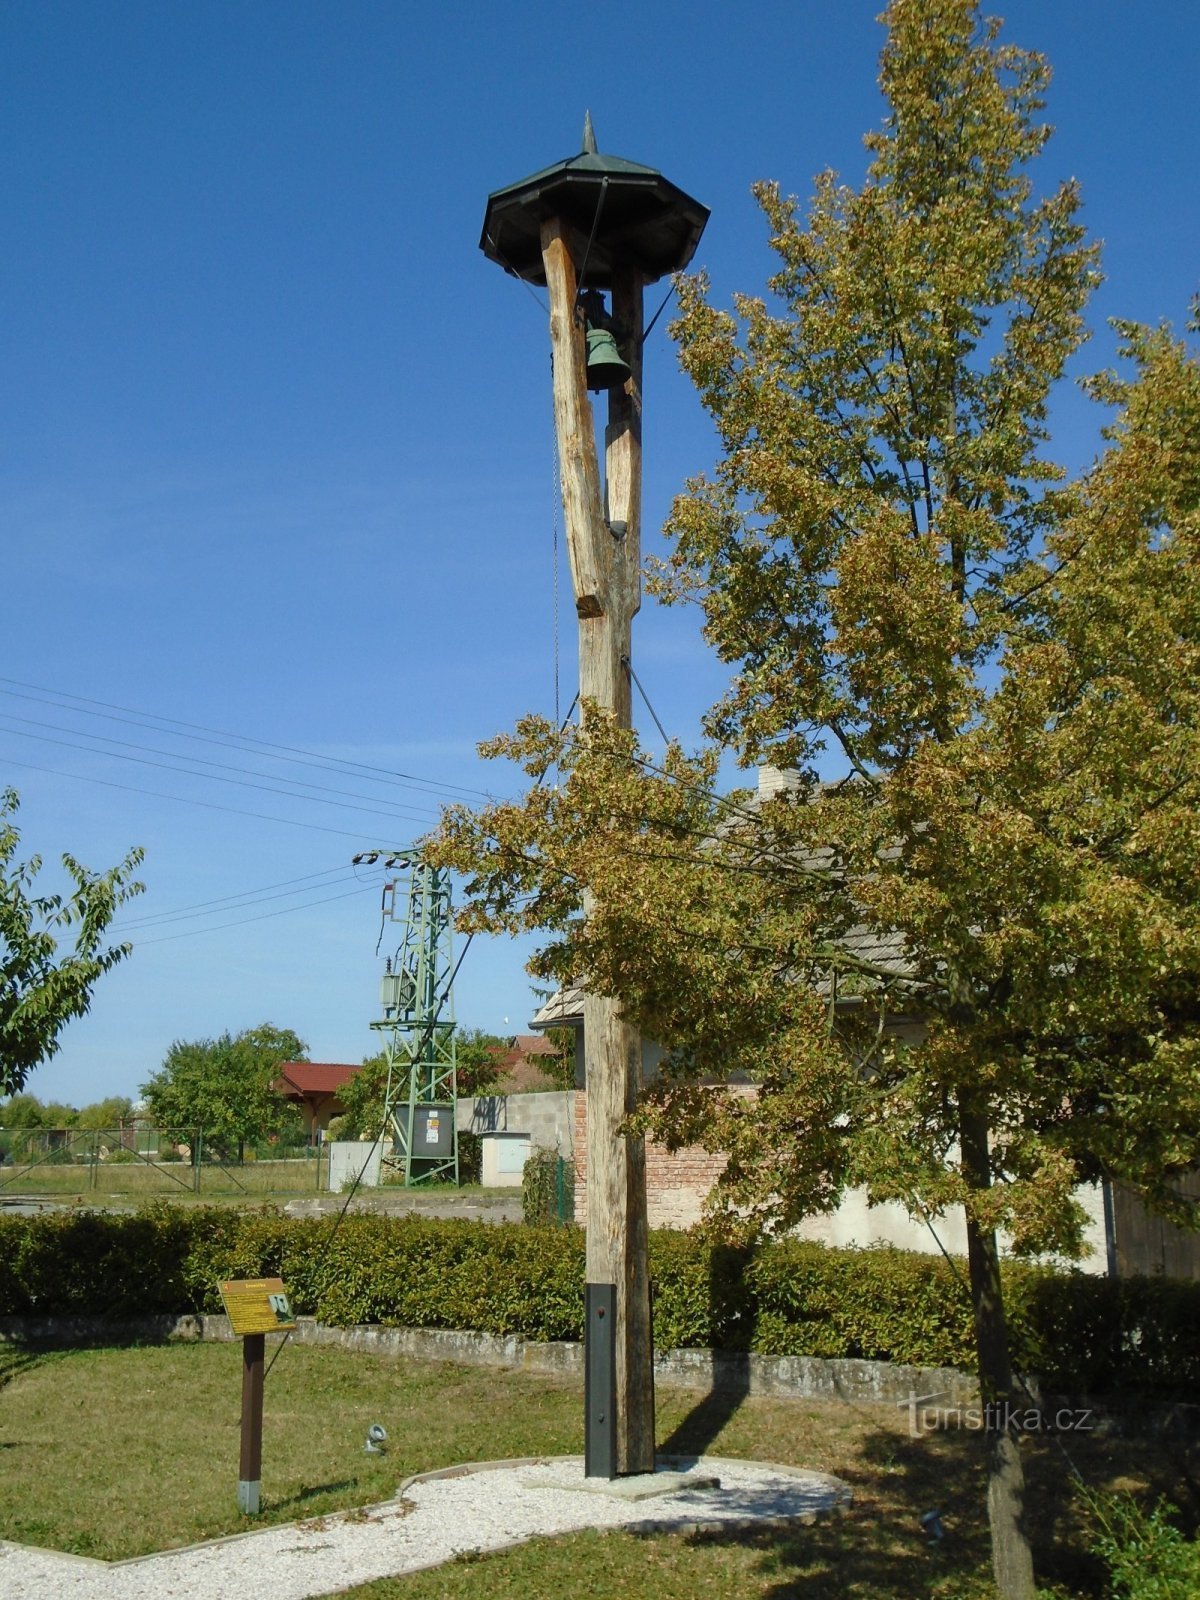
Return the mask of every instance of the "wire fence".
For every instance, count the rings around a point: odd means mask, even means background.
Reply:
[[[197,1130],[185,1139],[170,1137],[150,1127],[135,1125],[114,1129],[0,1128],[0,1197],[125,1197],[139,1199],[186,1194],[223,1196],[312,1193],[328,1185],[328,1163],[325,1145],[284,1145],[269,1140],[241,1141],[211,1131]]]

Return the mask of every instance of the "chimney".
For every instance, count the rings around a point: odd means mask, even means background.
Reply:
[[[780,793],[799,790],[802,782],[802,773],[794,768],[785,769],[769,765],[763,765],[758,768],[758,796],[760,800],[766,800]]]

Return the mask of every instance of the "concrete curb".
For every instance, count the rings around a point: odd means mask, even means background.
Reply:
[[[942,1405],[965,1408],[978,1402],[977,1380],[953,1368],[931,1369],[894,1363],[693,1349],[655,1352],[655,1382],[662,1388],[725,1394],[904,1404],[921,1397],[936,1396]],[[302,1316],[291,1337],[301,1344],[330,1345],[360,1352],[579,1379],[583,1376],[583,1347],[577,1342],[544,1343],[479,1332],[362,1325],[336,1328]],[[230,1342],[235,1338],[224,1315],[194,1314],[121,1319],[94,1317],[0,1318],[0,1343],[43,1343],[66,1344],[186,1341]]]

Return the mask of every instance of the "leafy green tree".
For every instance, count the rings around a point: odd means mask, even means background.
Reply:
[[[574,1027],[548,1028],[544,1034],[554,1048],[552,1054],[541,1054],[526,1056],[526,1060],[536,1067],[560,1090],[572,1090],[575,1086],[575,1059],[576,1035]]]
[[[26,1092],[12,1095],[0,1104],[0,1128],[66,1128],[76,1125],[79,1114],[75,1108],[63,1103],[53,1102],[44,1103],[36,1096]]]
[[[576,1030],[572,1027],[552,1027],[544,1030],[544,1037],[553,1047],[553,1054],[528,1057],[559,1090],[574,1090],[576,1081]],[[544,1003],[552,998],[555,990],[534,983],[532,990],[539,1002]]]
[[[134,1114],[133,1101],[127,1096],[110,1096],[81,1108],[75,1117],[75,1126],[84,1129],[105,1131],[122,1129],[132,1123]]]
[[[9,788],[0,792],[0,1093],[11,1094],[23,1088],[30,1071],[57,1052],[64,1025],[87,1012],[96,980],[130,954],[131,944],[105,945],[105,933],[119,907],[144,889],[132,876],[144,855],[140,849],[131,851],[121,864],[103,873],[92,872],[67,853],[61,862],[74,887],[69,893],[37,894],[32,891],[42,864],[38,856],[19,862],[20,833],[13,820],[20,804],[16,792]],[[68,949],[60,941],[69,929],[73,939]]]
[[[698,603],[707,640],[736,675],[709,723],[714,749],[650,766],[632,738],[590,715],[584,736],[529,719],[486,748],[539,776],[557,760],[560,784],[533,788],[523,802],[449,814],[434,855],[471,876],[466,927],[550,933],[531,970],[560,981],[582,974],[673,1052],[649,1113],[671,1141],[698,1139],[729,1153],[724,1195],[743,1217],[779,1228],[834,1205],[849,1184],[928,1217],[963,1209],[981,1388],[988,1402],[1014,1397],[996,1240],[1004,1230],[1018,1251],[1080,1251],[1076,1183],[1106,1174],[1185,1222],[1197,1220],[1170,1180],[1200,1160],[1200,584],[1200,367],[1168,330],[1121,326],[1126,368],[1088,386],[1118,413],[1096,467],[1071,485],[1045,453],[1049,391],[1084,338],[1083,312],[1097,272],[1071,183],[1037,199],[1025,169],[1050,136],[1037,119],[1049,73],[1039,58],[1002,45],[971,0],[892,0],[880,79],[889,109],[860,190],[822,175],[806,222],[773,184],[757,188],[779,262],[766,298],[739,296],[731,313],[713,307],[703,276],[680,284],[679,350],[719,433],[721,460],[676,501],[668,529],[674,549],[655,580],[664,599]],[[996,1425],[988,1430],[988,1506],[997,1589],[1005,1600],[1032,1600],[1019,1441]],[[762,802],[711,792],[722,751],[796,771],[799,786]],[[755,1102],[714,1092],[702,1080],[727,1070],[758,1082]]]
[[[507,1040],[480,1029],[456,1030],[455,1039],[455,1055],[458,1093],[462,1098],[486,1094],[497,1086],[501,1065],[508,1051]]]
[[[265,1023],[235,1035],[226,1032],[215,1039],[172,1042],[160,1069],[140,1090],[157,1127],[171,1139],[191,1143],[201,1130],[206,1146],[222,1156],[242,1155],[245,1141],[268,1138],[300,1127],[299,1114],[275,1089],[279,1065],[286,1060],[305,1060],[306,1046],[293,1031]]]
[[[336,1128],[331,1126],[331,1133],[341,1138],[356,1139],[364,1136],[375,1137],[380,1131],[382,1125],[388,1073],[388,1057],[384,1050],[363,1059],[360,1069],[338,1090],[338,1097],[346,1108],[344,1114],[336,1120]]]

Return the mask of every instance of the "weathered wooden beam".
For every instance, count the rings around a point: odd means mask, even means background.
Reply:
[[[622,559],[619,564],[631,587],[625,598],[630,619],[640,607],[640,533],[642,470],[642,380],[643,290],[641,274],[632,268],[617,273],[612,294],[612,318],[617,331],[618,347],[632,372],[624,387],[609,391],[608,424],[606,431],[606,504],[609,526],[624,524],[625,531],[620,541]]]
[[[580,617],[599,617],[604,609],[601,597],[606,591],[605,530],[591,412],[586,387],[584,329],[577,310],[577,280],[575,267],[562,222],[552,218],[542,224],[541,239],[550,303],[554,409],[567,540],[577,611]]]
[[[614,716],[623,728],[632,725],[630,661],[632,618],[640,604],[641,377],[642,284],[637,273],[624,274],[614,289],[614,314],[620,346],[633,374],[622,391],[611,390],[606,434],[607,520],[601,500],[593,416],[586,389],[584,333],[576,311],[577,269],[562,226],[553,220],[542,224],[542,246],[551,310],[555,413],[567,539],[579,622],[580,693],[582,701]],[[616,1285],[616,1471],[624,1475],[654,1470],[653,1354],[648,1271],[644,1142],[623,1130],[642,1087],[640,1036],[621,1016],[616,1000],[589,993],[584,1000],[584,1049],[587,1098],[587,1282]],[[594,912],[594,902],[586,900],[585,916]]]

